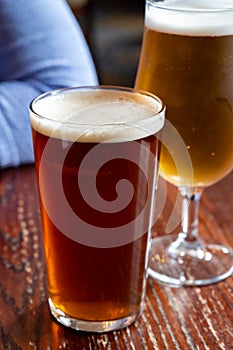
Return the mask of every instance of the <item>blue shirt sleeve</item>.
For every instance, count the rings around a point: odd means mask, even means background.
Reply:
[[[91,85],[96,85],[98,81],[92,58],[82,32],[77,22],[65,0],[22,0],[18,1],[12,0],[0,0],[0,168],[33,162],[33,155],[31,133],[28,108],[31,100],[42,92],[66,86]]]

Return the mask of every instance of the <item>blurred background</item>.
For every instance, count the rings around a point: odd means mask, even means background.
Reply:
[[[132,87],[134,84],[140,53],[142,39],[144,20],[144,12],[145,0],[130,0],[126,1],[122,0],[113,1],[105,0],[67,0],[71,8],[79,22],[84,32],[93,56],[97,71],[100,83],[103,84],[122,85]]]

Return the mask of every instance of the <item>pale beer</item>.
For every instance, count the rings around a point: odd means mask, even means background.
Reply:
[[[213,184],[225,176],[233,168],[233,11],[218,11],[217,1],[198,1],[201,11],[198,11],[197,2],[177,1],[170,2],[170,6],[179,7],[175,12],[170,8],[163,7],[163,2],[147,1],[143,42],[135,87],[155,93],[163,99],[167,106],[167,118],[177,130],[181,136],[191,159],[193,170],[193,178],[186,174],[185,164],[177,169],[176,164],[176,144],[170,152],[167,151],[166,145],[173,141],[164,139],[160,160],[161,172],[166,179],[177,185],[198,186],[205,186]],[[227,6],[227,2],[221,1],[219,7]]]

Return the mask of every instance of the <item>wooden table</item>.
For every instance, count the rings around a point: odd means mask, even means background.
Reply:
[[[114,350],[133,349],[137,350],[156,349],[180,350],[193,349],[233,349],[233,281],[232,276],[220,283],[198,288],[194,287],[172,288],[160,285],[152,279],[148,278],[146,298],[144,310],[137,322],[129,328],[110,333],[100,334],[88,334],[75,331],[64,327],[55,322],[50,315],[46,298],[45,275],[45,268],[42,245],[39,212],[34,169],[31,165],[14,169],[2,170],[0,174],[0,349],[8,350],[19,349],[101,349]],[[217,238],[226,244],[233,247],[233,206],[232,202],[233,172],[228,177],[205,191],[202,200],[200,218],[200,226],[203,235]],[[172,206],[174,192],[171,188],[168,193],[168,201],[165,211],[156,227],[157,232],[162,233],[162,229],[166,224],[166,213]]]

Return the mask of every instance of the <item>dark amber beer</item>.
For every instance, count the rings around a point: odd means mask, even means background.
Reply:
[[[31,106],[31,119],[42,219],[45,253],[47,264],[48,288],[49,305],[52,313],[61,323],[77,329],[89,331],[105,331],[123,327],[133,322],[139,313],[145,289],[145,278],[150,228],[153,220],[152,216],[159,144],[158,133],[164,124],[164,111],[162,103],[152,95],[145,94],[129,89],[85,88],[63,90],[52,94],[48,94],[34,101]]]
[[[191,158],[193,169],[193,178],[187,175],[185,164],[177,169],[176,159],[180,157],[176,152],[176,143],[172,144],[172,140],[165,137],[160,159],[161,172],[166,179],[179,186],[205,186],[213,184],[225,176],[233,168],[233,11],[228,9],[228,5],[232,7],[232,2],[227,1],[169,1],[169,9],[161,2],[148,0],[146,6],[144,36],[135,87],[155,93],[163,99],[167,106],[167,118],[180,134]],[[168,152],[167,147],[168,143],[172,151]]]

